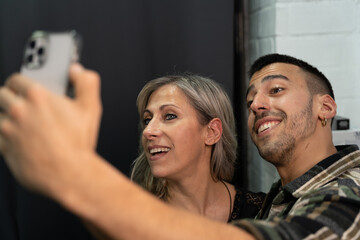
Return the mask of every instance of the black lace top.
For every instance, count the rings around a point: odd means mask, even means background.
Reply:
[[[254,218],[261,208],[263,202],[266,195],[265,193],[260,192],[256,193],[249,191],[243,189],[237,186],[235,186],[236,192],[233,209],[231,216],[228,222],[230,222],[234,220],[245,218]]]

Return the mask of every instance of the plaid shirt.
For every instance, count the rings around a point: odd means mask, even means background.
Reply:
[[[359,148],[355,145],[338,147],[338,152],[320,162],[303,175],[283,187],[280,182],[274,183],[270,191],[267,195],[261,211],[260,211],[255,220],[248,219],[244,220],[234,221],[233,224],[249,232],[258,239],[360,239],[360,153]]]

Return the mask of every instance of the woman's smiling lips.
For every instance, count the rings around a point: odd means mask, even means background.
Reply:
[[[150,154],[150,160],[155,160],[160,158],[164,155],[171,150],[171,148],[163,146],[150,146],[149,148],[148,146],[148,151]]]

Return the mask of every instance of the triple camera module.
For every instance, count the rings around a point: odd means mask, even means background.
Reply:
[[[48,40],[46,36],[40,32],[38,34],[34,34],[29,40],[27,45],[26,46],[24,58],[24,66],[29,69],[35,69],[39,68],[45,63],[46,59],[46,52]]]

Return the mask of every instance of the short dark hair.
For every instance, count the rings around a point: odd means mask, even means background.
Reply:
[[[295,65],[299,67],[304,71],[310,74],[312,77],[307,79],[306,80],[310,93],[313,94],[323,93],[328,94],[334,99],[335,99],[334,93],[330,82],[325,76],[322,72],[321,72],[315,67],[302,60],[296,58],[288,55],[273,53],[275,54],[271,54],[265,55],[257,59],[251,66],[248,73],[251,79],[254,73],[271,64],[276,63],[285,63]]]

